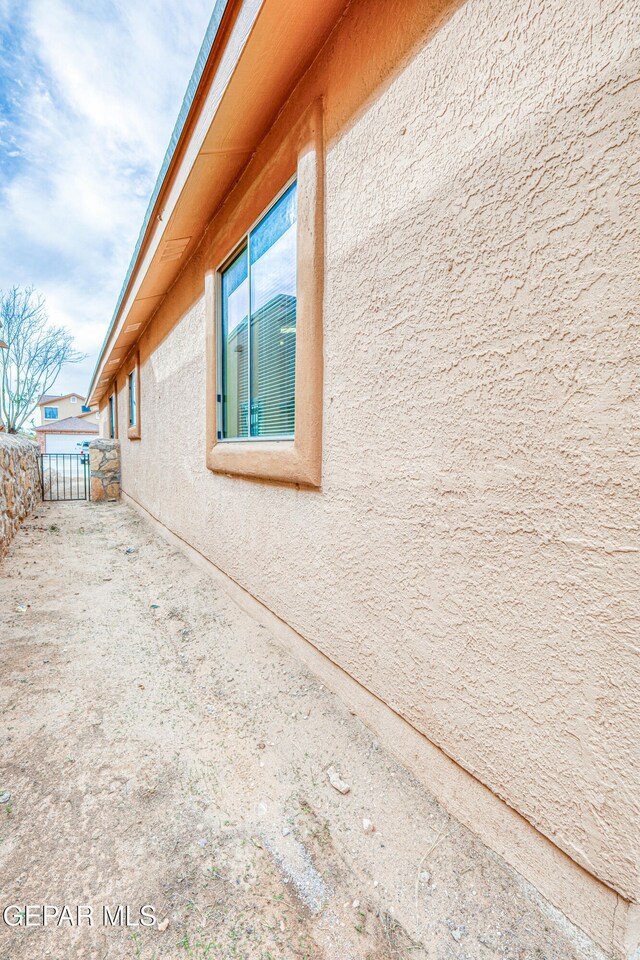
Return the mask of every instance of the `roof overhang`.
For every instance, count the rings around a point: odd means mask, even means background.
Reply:
[[[260,143],[292,89],[313,60],[345,6],[344,0],[218,0],[156,187],[153,194],[115,312],[104,342],[88,391],[88,404],[99,406],[139,337],[198,245],[207,226]]]

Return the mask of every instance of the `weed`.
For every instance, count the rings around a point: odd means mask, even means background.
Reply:
[[[132,942],[134,946],[135,954],[136,958],[141,958],[142,954],[142,942],[141,935],[137,932],[132,934],[129,938]]]

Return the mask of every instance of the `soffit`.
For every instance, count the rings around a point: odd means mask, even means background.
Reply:
[[[345,5],[345,0],[246,0],[237,9],[223,50],[215,52],[220,59],[204,90],[199,91],[199,108],[180,147],[180,158],[163,185],[158,213],[151,223],[119,315],[100,356],[89,399],[93,405],[101,402],[129,351],[196,248],[205,229],[268,130],[292,88],[310,64]]]

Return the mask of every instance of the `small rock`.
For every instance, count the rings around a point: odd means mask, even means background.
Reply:
[[[0,794],[0,804],[4,804],[9,802],[11,796],[10,792],[6,791]]]
[[[340,772],[334,767],[332,766],[327,769],[327,775],[330,783],[333,788],[343,795],[345,795],[349,793],[351,789],[350,785],[342,779]]]
[[[157,927],[157,928],[159,932],[165,932],[169,926],[169,922],[168,918],[166,918],[160,922]]]
[[[462,931],[458,928],[451,930],[451,935],[453,939],[458,943],[461,939],[462,935]]]
[[[215,707],[211,704],[207,704],[206,707],[207,712],[210,713],[215,713]]]
[[[375,830],[375,826],[369,819],[365,818],[362,821],[363,831],[367,834],[372,834]]]
[[[266,746],[267,745],[263,742],[259,742],[257,745],[257,748],[261,750],[264,750]]]
[[[23,613],[27,611],[29,605],[26,603],[21,603],[16,606],[16,612],[18,612]]]
[[[198,838],[198,845],[203,848],[207,846],[208,844],[208,840],[204,838],[200,838],[199,840]]]
[[[132,554],[136,552],[136,549],[132,547],[128,547],[125,552],[127,554]]]
[[[352,905],[353,909],[358,909],[360,906],[360,901],[357,899],[353,901]]]
[[[429,871],[425,870],[420,873],[420,878],[421,882],[425,883],[429,883],[430,879],[431,879],[431,875]]]
[[[291,832],[290,828],[286,827],[285,826],[282,830],[282,834],[284,838],[285,837],[288,836]]]
[[[43,659],[43,663],[45,664],[50,662],[50,660],[48,659]]]

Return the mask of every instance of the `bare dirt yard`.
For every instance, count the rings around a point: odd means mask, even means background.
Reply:
[[[127,505],[80,503],[45,504],[20,532],[0,570],[0,908],[0,960],[171,958],[188,960],[322,958],[329,960],[490,960],[602,960],[603,955],[549,906],[515,873],[450,816],[402,766],[376,742],[374,734],[188,558],[158,536]],[[331,766],[351,788],[343,795],[328,780]],[[154,926],[141,925],[141,908],[156,919]],[[26,907],[49,905],[46,927],[39,912]]]

